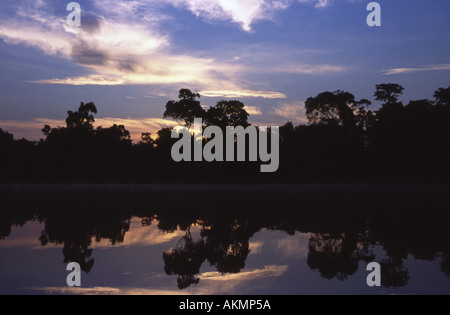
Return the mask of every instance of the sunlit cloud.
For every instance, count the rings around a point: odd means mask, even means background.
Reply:
[[[311,235],[298,233],[294,236],[289,236],[278,240],[277,245],[277,250],[283,258],[292,257],[299,259],[308,257],[309,248],[308,248],[310,236]]]
[[[23,0],[18,4],[16,14],[4,18],[0,26],[0,38],[10,44],[20,44],[33,47],[49,55],[54,55],[72,62],[84,69],[86,73],[81,75],[39,79],[31,82],[39,84],[70,85],[74,86],[165,85],[177,88],[181,86],[195,86],[206,97],[284,99],[287,95],[278,91],[266,91],[252,88],[253,83],[243,78],[247,75],[260,73],[262,68],[265,74],[280,72],[310,75],[345,71],[342,66],[272,63],[272,67],[261,67],[257,64],[236,62],[240,59],[220,54],[210,57],[206,51],[186,54],[180,53],[168,34],[159,31],[158,23],[172,18],[161,13],[161,1],[150,0],[130,1],[94,0],[93,4],[96,12],[87,12],[83,19],[82,27],[68,27],[64,18],[51,14],[50,5],[44,0],[31,5],[28,1]],[[250,30],[253,23],[258,20],[271,18],[274,13],[286,9],[297,0],[167,0],[162,3],[189,10],[200,17],[210,19],[228,20],[241,24],[244,30]],[[303,0],[299,1],[320,7],[326,6],[330,1]]]
[[[245,109],[250,116],[255,116],[262,115],[262,112],[260,107],[252,106],[245,106]]]
[[[407,68],[396,68],[387,70],[383,73],[386,75],[392,75],[407,74],[419,72],[437,71],[450,70],[450,63],[446,63],[448,64],[429,65],[417,67]]]
[[[249,97],[256,98],[277,99],[281,99],[286,98],[285,94],[278,92],[262,91],[242,90],[236,91],[238,90],[207,90],[199,92],[201,95],[207,97],[214,97],[237,98],[245,98]]]
[[[68,27],[64,19],[52,15],[43,9],[31,6],[26,9],[19,9],[14,17],[6,17],[0,27],[0,38],[10,44],[22,44],[36,48],[49,55],[54,55],[73,62],[89,73],[83,75],[35,80],[34,83],[78,86],[85,85],[111,86],[120,85],[151,85],[196,86],[206,91],[224,91],[213,94],[234,97],[280,97],[281,93],[276,92],[254,91],[240,83],[248,70],[241,65],[206,56],[202,53],[181,54],[176,52],[169,36],[160,34],[157,27],[153,27],[158,20],[158,12],[149,9],[144,2],[128,1],[119,3],[103,0],[96,0],[95,4],[100,9],[97,15],[92,14],[83,20],[82,27]],[[129,20],[130,15],[140,17],[138,19]]]
[[[221,20],[228,20],[240,25],[244,31],[251,31],[254,23],[260,20],[272,20],[277,12],[283,11],[290,7],[294,3],[298,0],[164,0],[178,7],[187,8],[195,15],[204,19],[212,21]],[[318,8],[322,8],[330,4],[332,0],[299,0],[297,2],[311,4]]]
[[[293,0],[211,0],[165,0],[168,2],[173,4],[178,7],[185,7],[191,11],[194,14],[208,20],[230,20],[241,25],[242,29],[246,31],[251,31],[251,26],[256,20],[270,19],[275,11],[286,9]]]
[[[62,79],[54,78],[56,79],[45,79],[41,80],[31,81],[31,83],[44,84],[66,85],[79,86],[92,85],[113,86],[118,85],[122,85],[126,82],[120,78],[116,78],[106,77],[99,75],[89,75],[91,76],[79,77],[69,77]]]
[[[296,74],[319,75],[334,73],[338,73],[343,72],[347,70],[345,67],[337,65],[322,64],[316,65],[300,64],[296,63],[294,64],[282,65],[276,68],[269,69],[273,72],[278,72]]]
[[[277,116],[285,118],[294,123],[307,123],[305,104],[306,103],[302,102],[297,101],[299,102],[285,103],[281,103],[278,107],[274,108],[274,112]]]

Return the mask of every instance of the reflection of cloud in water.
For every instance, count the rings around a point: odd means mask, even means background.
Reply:
[[[46,287],[42,288],[25,288],[34,291],[44,292],[47,294],[77,295],[183,295],[188,293],[175,290],[159,290],[155,289],[135,288],[123,288],[101,287],[86,288],[66,287]]]
[[[281,254],[282,258],[290,258],[290,257],[299,259],[308,257],[308,251],[309,251],[308,247],[310,236],[309,234],[296,233],[294,236],[286,236],[285,238],[278,240],[277,249]]]
[[[111,248],[137,246],[150,246],[169,243],[175,239],[179,239],[185,235],[184,231],[177,230],[172,233],[165,232],[158,229],[159,221],[153,221],[150,226],[143,226],[141,218],[131,218],[130,230],[126,232],[124,240],[122,243],[111,244],[111,240],[103,239],[96,243],[94,235],[92,238],[92,244],[88,247],[93,248]],[[54,244],[52,243],[42,246],[39,240],[39,236],[44,229],[45,225],[36,221],[32,222],[28,222],[22,227],[13,227],[10,236],[0,241],[0,248],[27,248],[35,250],[41,249],[62,248],[64,244]],[[192,233],[195,233],[201,227],[195,226],[191,228]]]
[[[287,265],[278,266],[270,265],[263,268],[246,271],[238,274],[221,274],[217,272],[205,272],[199,276],[202,280],[202,286],[195,286],[183,291],[171,289],[165,280],[168,279],[159,279],[152,277],[151,282],[148,287],[144,288],[132,287],[103,287],[83,288],[55,287],[31,288],[24,288],[28,290],[43,292],[47,294],[88,295],[189,295],[193,294],[202,295],[212,295],[235,294],[252,286],[252,281],[273,277],[281,277],[288,269]],[[151,286],[156,286],[159,282],[160,289],[152,289]],[[258,287],[262,286],[259,283]]]
[[[259,233],[255,234],[250,243],[251,255],[266,253],[273,253],[283,259],[289,258],[302,259],[308,257],[309,247],[309,242],[311,235],[307,233],[300,233],[298,232],[294,235],[289,235],[285,232],[279,231],[274,231],[266,229],[262,229]]]
[[[258,241],[256,242],[250,242],[249,245],[250,251],[250,255],[258,254],[262,252],[262,248],[264,244],[264,242],[262,241]]]
[[[112,247],[116,247],[143,246],[150,246],[168,243],[175,239],[181,238],[185,235],[184,231],[177,230],[172,233],[165,232],[158,229],[159,221],[152,221],[152,224],[149,226],[142,226],[142,219],[138,218],[131,218],[130,229],[125,235],[124,241],[121,243],[117,243]],[[104,239],[99,242],[93,243],[91,247],[94,248],[108,248],[112,246],[110,240]],[[194,227],[192,230],[196,229]]]
[[[23,227],[17,226],[12,227],[10,235],[4,239],[0,240],[0,248],[23,248],[38,249],[43,248],[40,243],[39,236],[44,228],[44,224],[37,221],[31,221],[26,223]]]
[[[288,267],[287,265],[281,266],[277,266],[273,265],[271,266],[265,266],[264,269],[258,269],[232,274],[222,274],[218,272],[207,272],[200,275],[199,278],[203,280],[226,281],[234,280],[235,281],[245,281],[259,279],[269,277],[279,277],[287,271]]]

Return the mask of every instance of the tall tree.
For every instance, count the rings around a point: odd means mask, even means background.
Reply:
[[[71,129],[74,128],[81,128],[89,130],[93,130],[93,124],[95,121],[93,114],[97,114],[97,109],[94,103],[81,103],[79,108],[77,112],[68,111],[68,116],[66,120],[67,128]]]
[[[439,106],[441,106],[449,110],[450,110],[450,87],[446,88],[441,88],[435,92],[434,96],[436,100],[436,104]]]
[[[404,87],[398,84],[390,83],[386,83],[388,84],[382,84],[376,85],[376,91],[374,95],[377,101],[382,101],[386,104],[393,104],[398,102],[398,98],[402,95],[404,91]]]
[[[236,100],[232,101],[227,101],[223,100],[218,102],[216,106],[210,108],[207,112],[206,117],[206,121],[207,125],[218,126],[224,128],[228,126],[242,126],[245,128],[249,126],[248,119],[250,115],[248,113],[245,109],[245,105],[241,102]]]
[[[198,93],[194,93],[188,89],[181,89],[179,93],[179,101],[171,100],[166,105],[166,110],[164,114],[164,118],[169,118],[173,119],[178,122],[184,122],[186,126],[190,128],[193,123],[195,118],[204,118],[205,112],[202,107],[199,100],[200,94]]]
[[[348,128],[355,128],[365,122],[368,113],[364,107],[371,103],[367,100],[356,101],[355,96],[349,92],[341,91],[336,91],[334,92],[325,92],[320,94],[313,98],[308,99],[305,104],[307,117],[310,123],[316,125],[333,125],[342,126]]]

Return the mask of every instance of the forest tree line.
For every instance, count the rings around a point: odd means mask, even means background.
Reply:
[[[259,163],[249,162],[232,163],[218,162],[174,163],[171,157],[171,149],[176,140],[171,137],[172,131],[169,127],[158,130],[155,140],[150,133],[143,133],[138,143],[133,144],[130,133],[123,125],[93,128],[98,110],[94,103],[81,103],[77,111],[68,111],[65,127],[43,126],[43,140],[31,142],[25,139],[15,140],[13,135],[0,129],[1,182],[197,182],[250,182],[271,181],[294,182],[343,181],[378,181],[382,182],[433,181],[447,182],[450,178],[450,87],[438,89],[434,94],[434,99],[415,100],[405,104],[399,100],[405,89],[401,85],[390,83],[377,85],[374,98],[383,104],[376,110],[369,109],[372,104],[368,99],[357,100],[354,95],[347,91],[324,92],[305,101],[308,124],[296,126],[289,122],[280,128],[280,170],[274,174],[259,174]],[[250,126],[249,116],[242,101],[221,101],[207,110],[202,107],[199,94],[187,89],[181,89],[178,100],[172,100],[167,103],[164,118],[168,118],[190,127],[195,118],[202,118],[206,126],[217,126],[223,128],[230,126]]]

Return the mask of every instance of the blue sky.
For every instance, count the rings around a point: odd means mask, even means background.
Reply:
[[[450,0],[379,0],[382,10],[382,26],[370,28],[366,23],[368,1],[354,0],[148,0],[123,1],[101,0],[78,1],[82,11],[81,27],[67,27],[66,22],[68,1],[44,0],[4,0],[0,5],[0,127],[20,137],[39,140],[43,124],[63,125],[67,110],[76,109],[80,102],[94,101],[99,109],[97,123],[105,126],[124,122],[136,140],[141,132],[152,131],[174,124],[162,119],[166,101],[176,98],[179,88],[189,88],[202,93],[202,104],[209,106],[222,99],[239,99],[247,105],[253,124],[278,125],[292,120],[296,125],[305,122],[303,101],[324,91],[344,90],[352,92],[356,97],[373,99],[375,84],[391,82],[400,83],[406,88],[404,100],[431,98],[436,89],[450,86]]]

